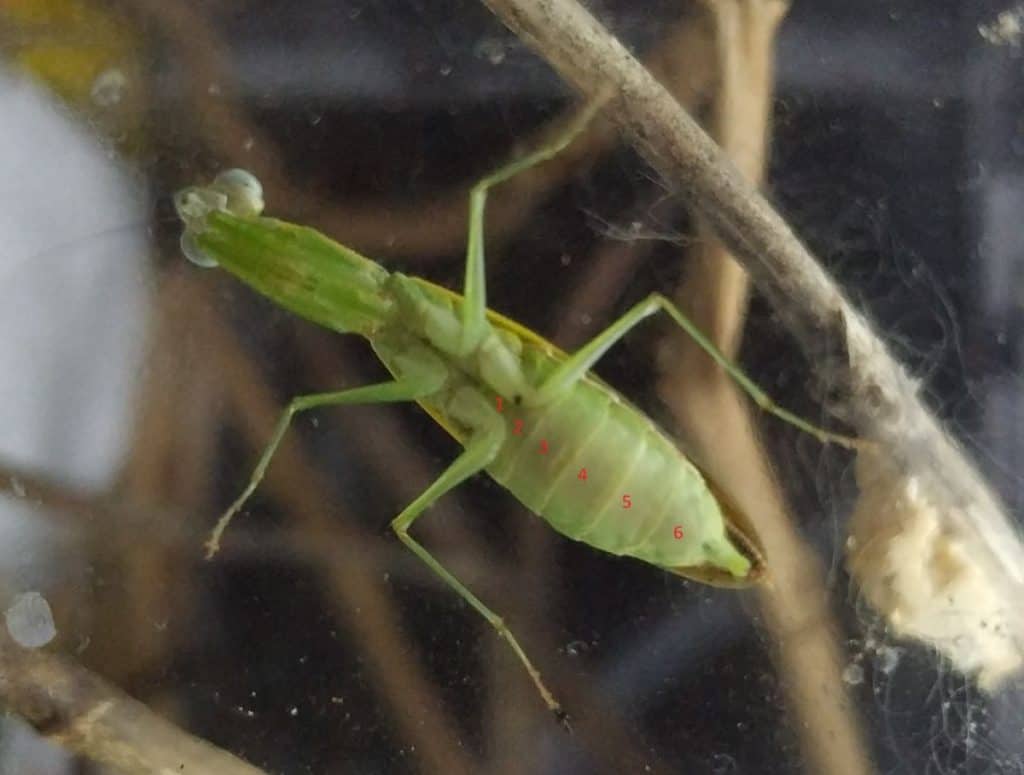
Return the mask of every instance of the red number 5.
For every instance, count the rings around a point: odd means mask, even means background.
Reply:
[[[631,508],[632,504],[631,498],[630,494],[624,494],[622,497],[622,508],[627,509]]]

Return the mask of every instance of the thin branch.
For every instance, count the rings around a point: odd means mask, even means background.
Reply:
[[[421,261],[458,251],[466,240],[468,191],[474,180],[459,183],[426,200],[407,205],[381,202],[359,203],[331,203],[324,192],[311,190],[306,181],[296,182],[288,172],[274,138],[248,118],[233,90],[234,77],[226,55],[229,47],[220,40],[208,15],[187,4],[161,2],[157,0],[125,0],[125,4],[154,24],[169,39],[188,75],[184,82],[189,109],[185,112],[199,118],[198,132],[225,166],[243,166],[257,173],[281,217],[301,212],[302,220],[367,255],[401,255]],[[588,168],[618,141],[616,134],[605,122],[596,122],[580,140],[548,164],[527,171],[490,193],[487,212],[487,234],[491,246],[520,228],[538,204],[567,180]],[[683,20],[646,59],[653,73],[674,70],[687,75],[673,80],[673,95],[683,104],[697,105],[711,86],[707,34],[692,18]],[[522,140],[523,147],[533,148],[558,135],[577,118],[572,106]],[[218,84],[217,94],[211,94],[209,84]]]
[[[589,99],[603,100],[612,93],[605,114],[617,123],[658,171],[688,194],[693,207],[741,263],[805,351],[836,412],[852,423],[861,436],[878,442],[878,451],[861,453],[858,469],[862,489],[887,486],[895,495],[909,488],[926,495],[931,515],[943,533],[954,535],[974,570],[984,575],[990,592],[1005,602],[998,610],[1012,611],[1004,628],[1018,664],[1024,652],[1024,620],[1015,604],[1024,586],[1024,549],[996,497],[918,397],[917,386],[861,314],[855,311],[783,219],[689,115],[653,77],[589,12],[573,0],[483,0],[511,29],[549,61],[556,70]]]
[[[197,775],[259,775],[263,771],[197,737],[192,736],[156,715],[145,706],[72,661],[38,650],[24,649],[13,643],[0,627],[0,706],[22,718],[47,739],[92,761],[131,775],[182,773]]]
[[[696,445],[703,468],[732,495],[744,512],[756,515],[756,528],[764,545],[773,583],[762,595],[766,626],[772,632],[788,705],[809,771],[862,775],[871,769],[855,712],[848,700],[841,675],[842,654],[830,612],[821,610],[829,597],[818,557],[802,538],[755,433],[748,406],[732,381],[690,337],[674,328],[660,349],[658,391],[688,441]],[[711,130],[748,179],[759,182],[763,176],[769,130],[774,38],[786,6],[777,0],[706,0],[709,14],[714,20],[720,89],[715,96]],[[738,350],[748,299],[748,277],[720,242],[699,222],[695,249],[676,299],[694,322],[731,358]]]

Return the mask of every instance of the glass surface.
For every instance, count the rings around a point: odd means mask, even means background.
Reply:
[[[709,587],[560,536],[488,476],[475,476],[425,514],[411,532],[506,621],[569,713],[572,735],[560,729],[504,641],[397,540],[387,524],[455,458],[459,445],[416,405],[332,408],[300,415],[261,487],[227,532],[221,553],[207,563],[202,546],[218,515],[240,491],[291,396],[379,382],[388,375],[365,342],[300,321],[221,272],[196,268],[181,256],[172,193],[236,166],[262,180],[269,215],[313,227],[395,270],[462,290],[468,187],[572,110],[572,89],[479,3],[354,0],[244,3],[18,0],[0,4],[0,409],[0,705],[13,711],[0,728],[0,774],[108,771],[74,754],[95,743],[59,744],[83,717],[46,714],[5,684],[4,673],[52,698],[57,674],[24,670],[23,651],[52,656],[70,674],[103,676],[107,685],[63,684],[101,726],[108,710],[140,720],[140,751],[179,750],[183,772],[242,773],[171,737],[147,741],[146,710],[269,773],[1007,773],[1024,771],[1019,646],[1008,633],[991,648],[1005,670],[989,691],[956,660],[957,644],[901,638],[848,574],[849,519],[858,499],[852,456],[760,414],[755,421],[789,516],[779,531],[794,553],[778,560],[781,595]],[[776,52],[765,192],[920,383],[922,395],[1015,513],[1019,510],[1021,267],[1020,212],[1024,213],[1022,7],[981,3],[969,10],[922,0],[857,3],[796,3],[769,41]],[[572,352],[651,291],[683,295],[707,233],[686,211],[686,195],[620,141],[607,138],[494,196],[487,235],[487,304]],[[716,50],[706,4],[606,2],[591,7],[643,60],[662,62],[664,79],[700,122],[713,127],[726,53],[744,50],[742,30],[767,28],[775,3],[706,3],[746,9]],[[831,429],[843,426],[821,408],[810,365],[756,290],[743,320],[742,368],[783,406]],[[658,388],[669,325],[647,322],[600,360],[595,372],[695,452]],[[719,114],[749,142],[753,103]]]

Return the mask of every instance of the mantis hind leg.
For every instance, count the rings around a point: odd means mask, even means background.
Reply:
[[[486,330],[486,289],[484,247],[484,215],[486,200],[489,189],[536,165],[552,158],[568,146],[586,127],[598,111],[600,105],[595,102],[585,107],[565,131],[551,142],[504,166],[478,181],[471,190],[469,201],[468,236],[462,314],[462,335],[460,352],[468,353],[479,343]]]
[[[787,423],[814,436],[823,443],[835,443],[851,449],[860,449],[868,446],[870,442],[830,432],[780,407],[737,366],[714,345],[693,322],[688,319],[670,300],[658,293],[654,293],[630,309],[556,368],[539,388],[535,400],[538,405],[542,405],[563,395],[574,386],[611,347],[643,320],[659,311],[666,312],[717,364],[723,368],[760,408]]]
[[[530,676],[547,707],[565,724],[566,716],[514,635],[501,618],[466,587],[407,532],[417,519],[443,495],[490,464],[497,455],[506,437],[505,424],[484,397],[474,391],[466,389],[456,394],[451,411],[477,429],[466,442],[464,450],[433,483],[394,518],[391,527],[405,546],[418,557],[438,576],[485,619],[509,645]]]
[[[268,442],[243,491],[221,516],[205,542],[206,558],[211,559],[219,550],[221,537],[235,515],[244,505],[259,486],[274,455],[295,416],[301,412],[320,407],[346,405],[412,401],[436,392],[445,384],[449,370],[439,358],[428,350],[415,349],[395,358],[404,376],[392,381],[340,391],[310,394],[295,397],[283,411]]]

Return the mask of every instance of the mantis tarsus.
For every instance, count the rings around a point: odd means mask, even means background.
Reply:
[[[673,573],[715,585],[746,586],[764,576],[764,559],[755,530],[652,421],[588,371],[598,359],[639,322],[659,311],[667,313],[765,410],[824,441],[857,447],[858,442],[821,429],[775,405],[665,297],[652,293],[575,353],[566,354],[534,332],[486,308],[483,219],[487,190],[564,149],[589,121],[594,110],[586,110],[562,137],[480,180],[471,190],[465,281],[462,296],[421,279],[393,272],[308,228],[260,216],[263,190],[253,175],[239,169],[221,173],[210,186],[188,188],[175,195],[176,208],[185,225],[181,246],[187,257],[201,266],[220,266],[287,309],[338,332],[364,335],[395,379],[358,388],[295,397],[286,408],[245,489],[220,518],[207,543],[208,558],[217,552],[224,529],[258,486],[291,420],[300,412],[324,406],[416,401],[465,448],[438,478],[390,523],[400,540],[504,636],[528,672],[547,706],[564,720],[560,707],[507,625],[408,533],[415,520],[447,492],[477,472],[485,471],[562,534],[610,553],[634,557]]]

